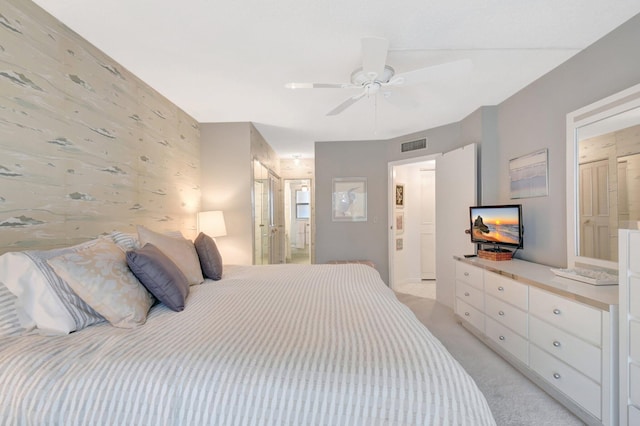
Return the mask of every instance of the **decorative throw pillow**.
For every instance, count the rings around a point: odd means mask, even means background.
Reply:
[[[59,276],[47,262],[47,259],[83,249],[96,243],[97,239],[74,246],[56,249],[41,251],[9,252],[0,256],[0,280],[18,299],[16,306],[19,315],[23,320],[22,325],[26,328],[36,327],[44,333],[49,334],[66,334],[86,327],[104,321],[103,317],[93,309],[75,293],[64,279]]]
[[[137,227],[141,247],[149,243],[155,246],[175,263],[186,277],[190,285],[201,284],[204,280],[197,253],[193,244],[191,241],[183,238],[176,238],[154,232],[143,226]]]
[[[221,255],[213,238],[201,232],[194,241],[194,245],[198,255],[201,267],[205,277],[215,280],[220,280],[223,272],[223,264]]]
[[[127,263],[134,274],[147,289],[152,294],[161,302],[174,311],[182,311],[185,306],[185,301],[189,291],[189,284],[186,277],[175,264],[154,245],[147,243],[143,248],[126,252]]]
[[[145,323],[148,312],[154,301],[152,297],[132,273],[127,264],[125,253],[114,243],[107,239],[100,239],[97,243],[82,250],[53,258],[48,261],[58,275],[62,277],[79,296],[113,325],[122,328],[133,328]]]

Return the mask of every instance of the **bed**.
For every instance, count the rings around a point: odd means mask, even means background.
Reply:
[[[177,312],[158,302],[150,310],[143,326],[119,329],[104,321],[64,335],[13,334],[0,337],[0,424],[159,425],[456,425],[495,425],[486,401],[474,382],[444,347],[388,289],[375,269],[363,264],[311,265],[226,266],[220,280],[205,279],[201,284],[190,286],[184,309]]]

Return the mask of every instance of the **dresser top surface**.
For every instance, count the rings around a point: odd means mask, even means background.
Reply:
[[[456,260],[499,274],[525,284],[531,285],[602,310],[609,311],[613,305],[619,305],[618,285],[597,286],[556,276],[549,266],[534,263],[517,259],[506,261],[493,261],[476,257],[472,258],[467,258],[460,256],[453,256]]]

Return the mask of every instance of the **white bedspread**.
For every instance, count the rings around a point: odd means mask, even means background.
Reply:
[[[145,326],[132,330],[118,329],[104,323],[67,336],[45,337],[36,335],[0,338],[0,424],[163,425],[334,425],[495,425],[485,399],[473,381],[447,351],[383,283],[375,270],[366,265],[276,265],[228,268],[222,280],[192,287],[184,312],[175,313],[160,305],[154,307]]]

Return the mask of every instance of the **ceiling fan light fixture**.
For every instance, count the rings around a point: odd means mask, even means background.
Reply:
[[[379,83],[388,83],[395,74],[395,70],[391,66],[385,65],[384,69],[380,78],[373,79],[373,80],[369,77],[369,73],[364,72],[362,66],[351,73],[351,81],[354,86],[365,86],[368,84],[376,82]]]

